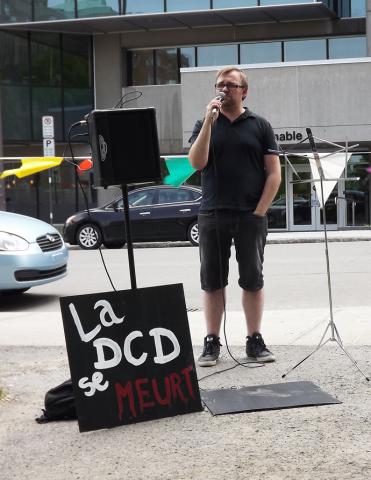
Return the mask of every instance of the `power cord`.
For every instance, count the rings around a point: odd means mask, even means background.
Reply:
[[[77,170],[78,165],[75,159],[71,143],[71,139],[78,136],[84,136],[87,134],[78,134],[72,137],[71,136],[72,131],[75,127],[80,126],[86,124],[86,122],[76,122],[70,126],[67,137],[68,141],[68,146],[70,151],[72,162],[71,162]],[[93,219],[92,219],[88,203],[88,199],[85,191],[78,175],[78,173],[76,177],[79,186],[83,195],[89,219],[92,223],[94,223]],[[113,290],[117,291],[114,285],[110,275],[107,268],[100,245],[98,248],[103,266],[105,271]]]
[[[71,136],[72,130],[77,127],[86,125],[86,120],[82,120],[71,125],[68,132],[67,139],[72,161],[67,161],[74,166],[76,172],[78,165],[75,159],[73,151],[71,142],[72,138],[83,137],[89,137],[89,132],[81,133]],[[120,108],[124,105],[141,97],[143,94],[140,90],[135,90],[126,93],[122,96],[117,104],[112,109]],[[89,219],[94,224],[90,211],[88,203],[88,199],[85,191],[77,172],[76,178],[84,199],[85,204]],[[108,270],[101,247],[100,245],[98,248],[101,259],[103,266],[112,288],[115,291],[117,291]],[[132,98],[126,98],[134,94],[136,94],[136,96]],[[63,158],[66,152],[67,146],[66,146],[63,153]]]

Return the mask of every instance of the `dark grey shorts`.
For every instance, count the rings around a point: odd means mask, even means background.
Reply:
[[[224,287],[228,284],[229,263],[232,241],[234,242],[239,270],[239,284],[243,289],[253,292],[260,290],[264,286],[263,274],[264,246],[265,248],[268,226],[267,217],[256,216],[250,212],[230,211],[216,211],[199,214],[199,240],[201,269],[200,273],[201,281],[201,288],[206,291],[214,291]]]

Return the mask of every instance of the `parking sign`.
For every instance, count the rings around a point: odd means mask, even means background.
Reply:
[[[54,120],[53,116],[43,116],[42,119],[42,126],[43,138],[54,138]]]

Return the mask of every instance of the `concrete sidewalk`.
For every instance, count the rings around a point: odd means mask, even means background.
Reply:
[[[293,243],[310,243],[325,242],[325,235],[324,231],[301,231],[299,232],[269,232],[267,242],[268,244]],[[363,229],[332,230],[327,231],[328,242],[368,241],[371,241],[371,228],[367,228]]]
[[[294,309],[268,310],[264,311],[263,334],[268,345],[294,346],[312,346],[318,343],[329,321],[330,315],[328,308],[312,308],[310,309]],[[61,312],[2,312],[0,326],[0,346],[65,346],[65,342]],[[354,346],[371,345],[371,307],[365,306],[361,307],[334,307],[334,320],[345,345]],[[227,311],[226,322],[226,331],[228,344],[240,347],[245,345],[246,328],[242,311]],[[205,332],[205,328],[202,310],[194,312],[188,312],[188,317],[193,346],[198,347],[202,345]],[[222,332],[221,343],[226,343]]]

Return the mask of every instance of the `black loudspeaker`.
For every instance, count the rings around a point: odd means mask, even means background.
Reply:
[[[92,152],[95,186],[101,186],[122,185],[157,181],[161,180],[160,156],[156,120],[156,113],[154,108],[135,108],[129,109],[94,110],[87,116],[87,122]]]

